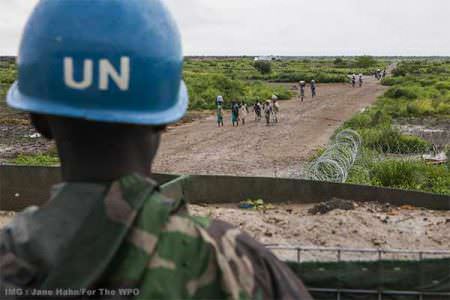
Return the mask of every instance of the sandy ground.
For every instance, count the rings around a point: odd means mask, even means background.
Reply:
[[[345,210],[337,209],[322,215],[312,215],[307,211],[314,205],[301,205],[295,204],[275,205],[274,209],[263,211],[238,209],[237,204],[206,206],[191,205],[191,211],[194,215],[207,216],[220,219],[239,227],[264,244],[279,244],[308,247],[372,249],[437,250],[450,251],[450,211],[434,211],[406,206],[402,207],[393,207],[379,204],[367,203],[361,203],[352,210]],[[335,259],[335,253],[311,253],[302,253],[303,260],[322,259]],[[278,255],[285,259],[296,260],[296,251],[277,251]],[[347,258],[376,259],[376,254],[365,255],[347,254]],[[388,255],[387,258],[414,258],[406,255]]]
[[[190,205],[190,211],[193,215],[204,216],[229,222],[247,232],[257,240],[266,245],[283,245],[324,248],[379,249],[396,249],[412,251],[421,251],[432,250],[449,251],[445,256],[450,257],[450,211],[434,211],[408,206],[396,207],[373,203],[353,203],[354,209],[348,210],[336,209],[326,213],[314,215],[309,211],[314,205],[285,204],[275,205],[270,209],[265,210],[243,209],[238,208],[238,204],[210,205]],[[302,261],[320,260],[333,261],[337,258],[335,252],[319,252],[315,251],[301,253]],[[377,254],[343,253],[342,260],[372,260],[377,258]],[[298,252],[290,250],[273,250],[281,259],[296,261]],[[417,255],[399,254],[384,254],[384,258],[391,259],[418,259]],[[14,215],[14,212],[0,212],[0,228],[6,225]],[[427,254],[424,258],[440,257],[442,255],[433,255]]]
[[[204,174],[285,177],[298,177],[299,169],[317,149],[327,144],[334,131],[346,120],[356,113],[373,103],[385,88],[372,78],[365,78],[366,84],[361,88],[353,88],[349,85],[343,84],[326,84],[318,85],[318,97],[314,99],[307,97],[303,103],[297,100],[281,101],[280,123],[267,127],[263,121],[259,122],[254,121],[254,114],[250,113],[246,125],[236,128],[232,127],[229,113],[225,117],[225,127],[217,128],[215,115],[170,130],[164,135],[159,153],[154,165],[154,171],[161,172],[187,174]]]

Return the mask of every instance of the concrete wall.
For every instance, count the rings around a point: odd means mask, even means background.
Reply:
[[[190,176],[190,180],[187,180],[184,184],[184,192],[187,200],[192,203],[224,203],[240,201],[247,199],[261,199],[273,203],[287,202],[302,203],[316,203],[332,199],[333,197],[357,201],[377,201],[383,203],[390,203],[396,205],[404,205],[406,204],[440,210],[450,210],[450,197],[448,196],[417,192],[367,186],[321,182],[291,179],[270,178],[234,177],[220,176]]]
[[[42,205],[49,199],[51,187],[55,184],[61,182],[60,168],[56,167],[39,167],[17,166],[9,166],[0,166],[0,210],[6,210],[19,211],[31,205]],[[153,179],[162,184],[172,180],[178,177],[178,175],[158,174],[154,174]]]
[[[238,202],[249,198],[254,199],[263,199],[268,202],[276,203],[283,202],[306,203],[316,203],[328,200],[334,197],[357,201],[375,201],[400,205],[406,204],[440,210],[450,210],[450,197],[441,195],[374,187],[290,179],[219,176],[188,176],[180,178],[176,175],[154,174],[153,178],[161,184],[178,178],[176,182],[162,187],[165,193],[169,196],[183,195],[190,203],[223,203]],[[50,188],[53,184],[60,182],[59,168],[7,166],[0,166],[0,210],[20,210],[31,205],[41,205],[48,200]]]

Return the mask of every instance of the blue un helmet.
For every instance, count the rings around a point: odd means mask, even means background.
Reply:
[[[182,80],[183,57],[179,31],[168,10],[160,0],[125,0],[91,1],[69,0],[60,1],[50,0],[41,0],[34,10],[26,26],[22,39],[18,59],[19,77],[10,90],[7,97],[8,104],[15,108],[31,112],[97,121],[150,125],[160,125],[176,122],[185,114],[188,104],[187,90]]]

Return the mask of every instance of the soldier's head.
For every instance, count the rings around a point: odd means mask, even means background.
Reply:
[[[32,123],[41,134],[56,141],[66,179],[88,179],[86,174],[75,176],[67,174],[80,173],[86,173],[91,169],[92,179],[113,179],[128,174],[120,174],[128,170],[149,174],[151,162],[158,148],[161,132],[166,125],[177,121],[185,114],[188,104],[187,90],[182,80],[183,59],[179,32],[169,12],[161,1],[137,0],[94,1],[87,4],[83,1],[69,0],[63,1],[41,0],[29,19],[22,38],[18,60],[19,78],[9,91],[7,99],[9,106],[30,112]],[[95,174],[101,170],[101,175]]]

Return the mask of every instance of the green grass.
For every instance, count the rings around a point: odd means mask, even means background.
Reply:
[[[347,75],[355,73],[373,74],[377,68],[385,68],[389,63],[385,61],[379,61],[371,59],[367,63],[367,57],[361,59],[360,57],[340,59],[340,63],[336,64],[334,59],[330,58],[326,59],[311,59],[271,61],[271,72],[267,74],[263,74],[256,68],[252,58],[218,59],[198,60],[200,59],[186,59],[185,64],[185,72],[216,74],[222,74],[233,79],[250,80],[261,80],[279,82],[297,82],[301,80],[309,81],[313,79],[320,83],[341,82],[348,82]]]
[[[413,190],[450,195],[450,172],[448,166],[444,165],[431,165],[422,160],[387,159],[383,160],[374,160],[367,164],[362,164],[365,166],[358,165],[351,171],[347,182],[350,183],[364,184],[376,186],[397,188],[409,190]]]
[[[51,154],[44,154],[28,155],[20,154],[13,160],[10,162],[18,165],[33,166],[54,166],[59,164],[59,159],[58,157]]]
[[[229,106],[232,100],[243,101],[249,103],[253,103],[258,100],[261,101],[271,98],[273,94],[277,95],[279,100],[286,100],[292,98],[292,93],[286,87],[270,85],[264,82],[258,81],[254,81],[250,82],[236,79],[232,79],[224,75],[220,74],[194,73],[185,72],[185,80],[188,88],[190,99],[190,109],[214,109],[217,95],[222,95],[225,99],[226,106]]]
[[[400,63],[394,73],[395,77],[389,77],[383,80],[384,85],[390,86],[389,90],[370,108],[364,112],[356,115],[344,124],[343,128],[350,128],[359,132],[363,140],[363,148],[357,162],[350,172],[347,182],[351,183],[372,185],[422,191],[450,195],[450,163],[443,165],[432,165],[420,159],[398,159],[386,158],[385,154],[393,153],[398,154],[420,154],[428,152],[431,148],[431,144],[419,137],[401,134],[393,126],[393,122],[397,119],[404,119],[432,117],[438,119],[448,119],[450,115],[450,62],[412,61]]]

